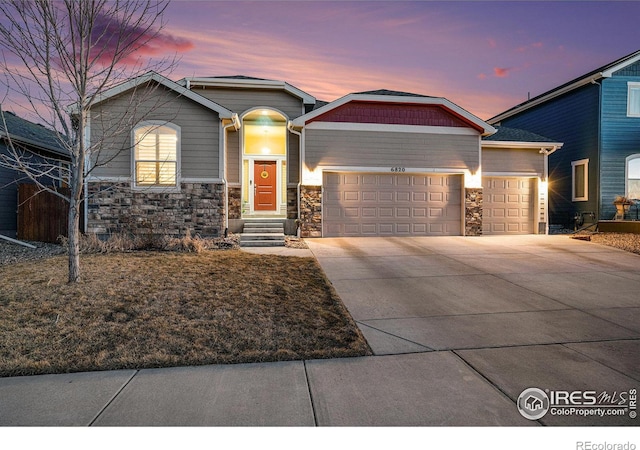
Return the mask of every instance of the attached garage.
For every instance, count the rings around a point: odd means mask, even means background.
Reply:
[[[537,179],[525,177],[483,177],[483,195],[484,199],[483,214],[483,234],[487,235],[496,234],[529,234],[535,232],[533,224],[536,193],[535,187]]]
[[[400,236],[461,235],[462,183],[462,175],[327,172],[323,176],[323,236],[331,237],[352,236]]]

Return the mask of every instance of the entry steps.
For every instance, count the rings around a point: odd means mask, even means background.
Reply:
[[[284,219],[245,219],[242,233],[240,235],[240,247],[280,247],[285,246],[284,223]]]

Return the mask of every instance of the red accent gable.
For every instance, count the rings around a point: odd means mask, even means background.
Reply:
[[[444,107],[437,105],[405,104],[393,103],[381,103],[357,101],[352,101],[311,119],[308,123],[317,121],[326,122],[341,122],[408,125],[429,126],[478,128],[473,124],[471,124]]]

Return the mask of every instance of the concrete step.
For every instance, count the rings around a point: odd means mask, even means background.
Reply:
[[[274,240],[255,240],[253,241],[248,241],[242,242],[241,240],[240,246],[243,247],[284,247],[285,245],[284,240],[280,241]]]
[[[284,241],[285,237],[284,238],[284,233],[240,233],[240,242],[246,241],[263,240],[280,240]]]
[[[274,222],[250,221],[252,222],[245,222],[244,225],[245,228],[276,228],[283,227],[283,223],[282,221]]]
[[[245,233],[260,234],[273,234],[275,233],[282,234],[284,233],[284,229],[281,225],[280,227],[268,227],[264,228],[260,227],[261,228],[255,227],[245,227],[244,230]]]

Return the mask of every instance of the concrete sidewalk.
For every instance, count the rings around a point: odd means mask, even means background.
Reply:
[[[520,416],[515,403],[521,391],[530,387],[552,390],[590,390],[621,393],[640,386],[640,256],[560,236],[525,236],[521,237],[445,238],[333,239],[308,240],[308,244],[368,340],[376,356],[360,358],[171,368],[0,378],[0,425],[191,426],[268,426],[515,425],[638,425],[629,415],[604,417],[546,416],[536,422]]]

